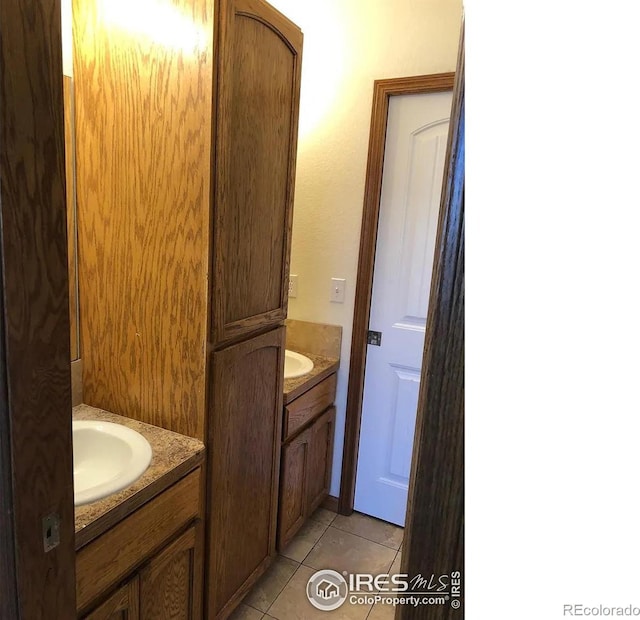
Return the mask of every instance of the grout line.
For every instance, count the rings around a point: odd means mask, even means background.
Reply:
[[[240,604],[255,610],[259,612],[260,613],[264,614],[267,613],[253,606],[248,603],[243,599],[243,600]],[[248,591],[251,592],[251,591],[252,590]]]
[[[332,513],[333,515],[330,522],[328,523],[319,519],[315,519],[314,516],[316,514],[317,510],[312,514],[314,515],[309,516],[309,519],[314,521],[314,522],[329,526],[334,522],[336,517],[337,517],[337,513]]]
[[[310,551],[309,551],[303,559],[301,563],[302,564],[308,568],[310,568],[316,571],[319,570],[311,566],[304,564],[305,561],[312,552],[321,541],[327,533],[331,527],[332,526],[327,526],[320,537],[318,539],[314,544]]]
[[[262,612],[266,615],[270,612],[269,611],[273,606],[278,598],[282,593],[298,570],[302,564],[294,560],[289,559],[291,558],[285,558],[297,564],[296,568],[280,590],[274,598],[270,604],[266,612]],[[287,557],[285,556],[279,556],[282,557]],[[276,616],[271,616],[274,617]]]
[[[386,548],[391,549],[397,552],[399,549],[399,547],[393,547],[389,545],[376,541],[361,535],[334,525],[329,526],[333,527],[337,530],[347,533],[351,534],[369,542],[377,544]],[[400,546],[403,545],[401,541]]]

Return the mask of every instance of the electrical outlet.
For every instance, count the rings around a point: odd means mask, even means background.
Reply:
[[[344,303],[345,299],[345,292],[346,280],[342,278],[331,278],[331,292],[330,301],[336,303]]]
[[[298,275],[290,275],[289,280],[289,285],[288,298],[296,298],[298,294]]]

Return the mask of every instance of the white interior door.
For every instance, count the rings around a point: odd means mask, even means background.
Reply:
[[[390,98],[369,330],[382,332],[381,346],[368,345],[355,496],[355,510],[400,525],[404,525],[426,322],[452,96],[451,92],[394,96]]]

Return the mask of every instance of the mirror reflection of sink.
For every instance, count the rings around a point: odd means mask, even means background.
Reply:
[[[289,350],[285,350],[284,378],[286,379],[299,377],[308,374],[313,369],[314,365],[312,361],[307,357],[301,354]]]
[[[140,433],[119,424],[100,421],[74,421],[72,422],[73,442],[74,484],[74,504],[78,506],[98,500],[121,490],[134,482],[145,472],[151,462],[152,452],[150,444]]]

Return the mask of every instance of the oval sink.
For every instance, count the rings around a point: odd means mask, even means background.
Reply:
[[[299,377],[309,373],[313,369],[314,365],[311,359],[301,354],[289,350],[285,350],[284,378],[286,379]]]
[[[150,464],[152,453],[151,445],[140,433],[119,424],[100,421],[72,421],[73,441],[74,483],[74,505],[79,506],[103,498],[128,486],[141,476]]]

